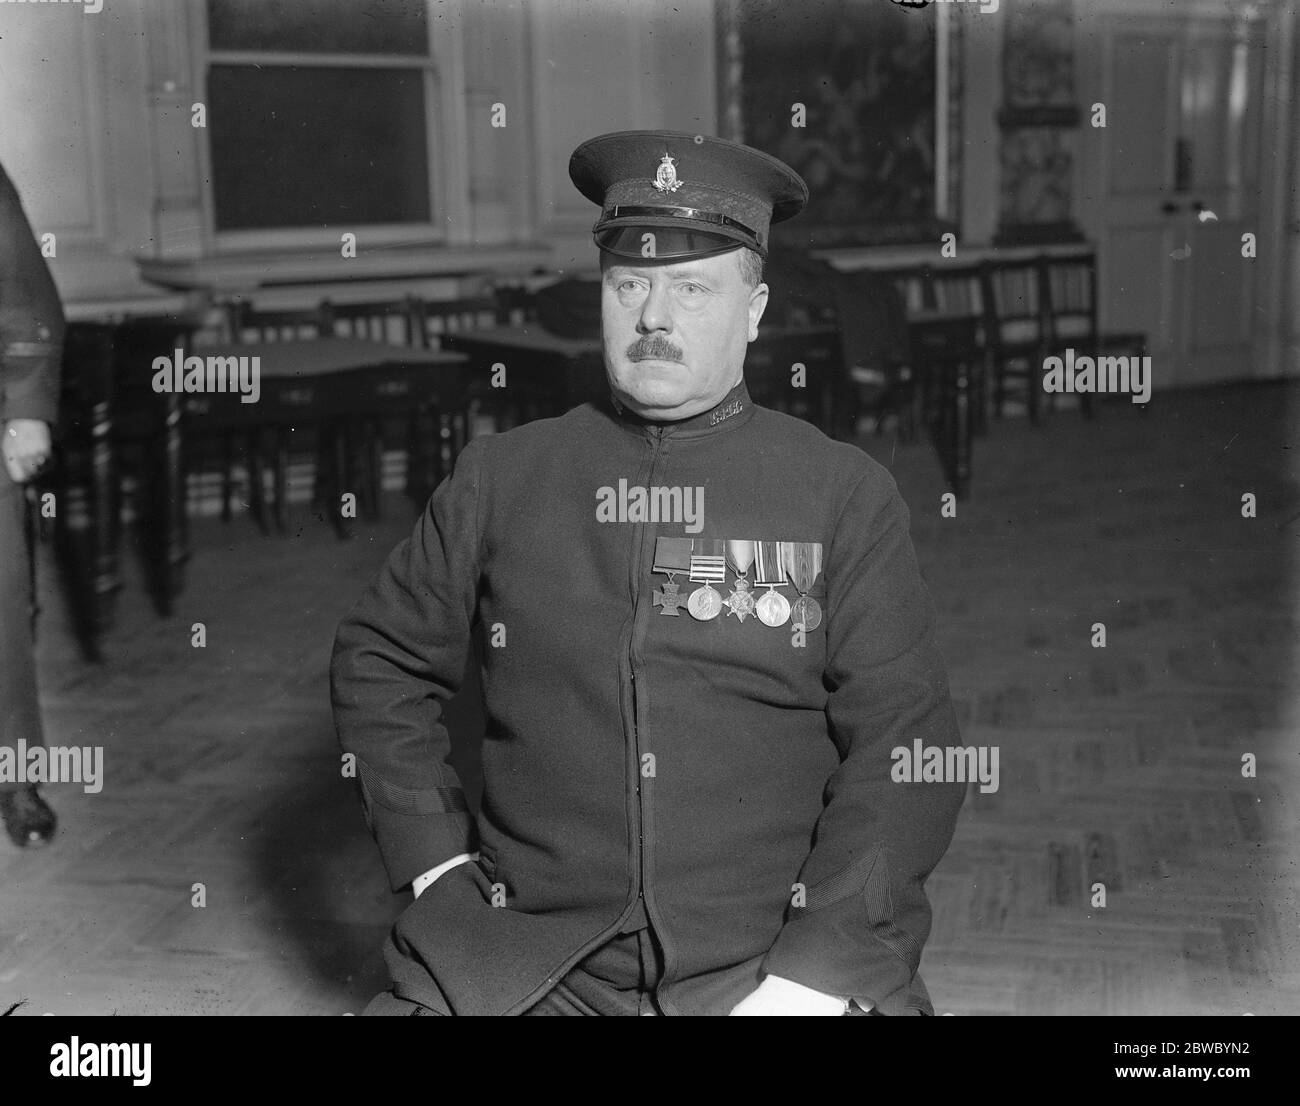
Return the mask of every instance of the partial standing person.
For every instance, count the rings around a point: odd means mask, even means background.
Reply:
[[[0,452],[4,464],[0,464],[0,745],[14,749],[14,764],[22,741],[28,749],[43,744],[34,655],[32,573],[25,533],[26,483],[40,472],[51,454],[51,428],[57,420],[64,321],[57,291],[12,181],[0,166]],[[44,844],[54,835],[57,817],[33,785],[0,778],[0,813],[8,836],[19,847]]]

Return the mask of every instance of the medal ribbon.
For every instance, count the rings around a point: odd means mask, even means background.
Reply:
[[[723,541],[712,539],[693,539],[689,567],[690,571],[689,578],[692,582],[714,583],[724,583],[726,578],[726,564]]]
[[[789,572],[790,578],[801,595],[806,595],[811,589],[821,569],[822,547],[820,543],[784,542],[782,546],[784,563]]]
[[[656,540],[656,547],[652,572],[666,574],[673,579],[676,573],[689,571],[691,561],[692,539],[686,538],[659,536]]]
[[[731,540],[726,542],[727,559],[738,577],[745,577],[756,556],[756,541]]]
[[[777,587],[789,582],[782,558],[780,542],[757,542],[755,562],[756,566],[755,579],[756,586]]]

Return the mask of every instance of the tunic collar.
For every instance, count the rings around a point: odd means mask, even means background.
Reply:
[[[747,422],[753,413],[754,407],[743,378],[715,406],[692,417],[678,420],[654,420],[643,417],[623,405],[611,393],[609,400],[613,411],[620,422],[630,428],[645,431],[661,428],[674,436],[696,436],[710,433]]]

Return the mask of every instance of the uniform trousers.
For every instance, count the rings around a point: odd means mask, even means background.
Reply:
[[[37,691],[33,633],[33,582],[31,553],[26,534],[26,500],[23,487],[13,483],[4,466],[0,463],[0,746],[12,747],[17,757],[17,741],[24,740],[28,748],[44,744]],[[0,781],[0,791],[18,789],[25,785]]]
[[[653,991],[662,975],[662,954],[648,927],[633,932],[616,935],[573,967],[536,1003],[523,1012],[526,1016],[623,1016],[656,1015],[660,1013],[654,1001]],[[414,1016],[449,1015],[449,1008],[437,1009],[394,996],[391,992],[384,992],[369,1004],[363,1013],[367,1015]]]

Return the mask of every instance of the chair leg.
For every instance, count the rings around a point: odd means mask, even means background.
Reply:
[[[264,470],[263,465],[261,431],[255,430],[247,434],[245,454],[250,511],[259,529],[264,536],[269,534],[265,508]]]
[[[370,519],[378,521],[382,516],[383,454],[383,445],[382,420],[378,417],[367,420],[365,434],[365,454],[367,494]]]
[[[161,469],[163,477],[161,512],[163,520],[160,610],[165,616],[172,613],[175,599],[181,592],[184,580],[184,566],[189,556],[188,542],[187,487],[181,408],[178,397],[172,396],[165,420],[162,447]]]
[[[453,413],[440,408],[437,422],[438,436],[439,474],[440,481],[453,470],[455,457],[455,417]]]
[[[286,528],[288,471],[290,459],[289,440],[289,432],[283,427],[276,427],[273,431],[273,473],[274,497],[273,514],[275,527],[278,533],[283,534]]]
[[[110,425],[96,406],[94,443],[91,449],[91,484],[87,502],[93,571],[93,611],[96,630],[101,632],[111,626],[114,619],[116,594],[121,585],[118,573],[118,557],[121,511],[119,470],[111,433],[105,429]]]
[[[427,405],[422,403],[413,407],[408,417],[406,451],[405,493],[408,499],[421,507],[428,497],[424,492],[427,477],[425,471],[427,452],[424,448],[424,439],[422,431],[427,417]]]
[[[988,379],[991,368],[991,359],[986,356],[977,363],[975,374],[974,401],[974,415],[973,432],[981,437],[987,435],[988,429],[988,415],[987,411],[988,395]]]
[[[342,496],[351,489],[352,475],[350,460],[350,436],[346,421],[339,419],[333,422],[331,431],[332,445],[331,486],[327,490],[326,508],[339,539],[350,537],[350,531],[342,512]]]
[[[953,399],[954,441],[954,491],[958,499],[965,499],[968,495],[971,476],[975,412],[972,403],[972,377],[978,370],[963,360],[956,368],[955,391]]]
[[[222,463],[222,504],[221,517],[223,522],[230,523],[232,515],[234,448],[234,434],[227,432],[222,435],[221,445]]]

